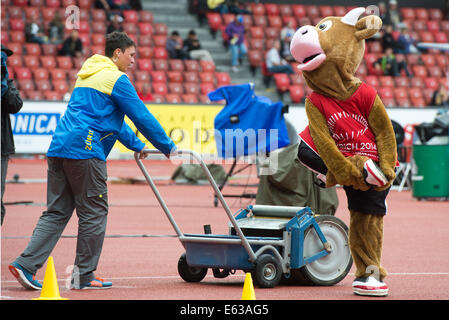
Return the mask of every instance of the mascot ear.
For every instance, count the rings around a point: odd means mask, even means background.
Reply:
[[[374,15],[369,15],[357,21],[355,25],[356,30],[355,35],[358,40],[361,40],[366,39],[371,37],[375,34],[381,29],[382,25],[382,21],[378,16]]]

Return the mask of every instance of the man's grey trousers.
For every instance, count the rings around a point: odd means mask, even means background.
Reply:
[[[33,232],[31,239],[23,253],[14,261],[34,275],[38,269],[42,267],[52,252],[75,209],[79,219],[76,251],[74,279],[75,284],[83,284],[89,282],[95,278],[94,273],[97,267],[103,244],[106,226],[108,210],[107,187],[107,175],[106,162],[95,158],[91,159],[80,160],[49,157],[48,162],[47,195],[47,211],[43,212]]]

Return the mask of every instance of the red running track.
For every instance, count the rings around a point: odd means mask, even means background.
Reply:
[[[113,282],[113,288],[108,290],[96,290],[76,291],[65,289],[66,280],[70,274],[68,270],[74,261],[77,229],[77,217],[72,218],[52,254],[59,283],[61,296],[74,300],[229,300],[240,300],[245,276],[241,271],[224,279],[215,279],[210,272],[201,283],[185,283],[177,274],[177,262],[183,248],[149,187],[145,183],[131,184],[117,184],[110,182],[109,187],[110,211],[108,220],[107,235],[96,275]],[[281,286],[271,289],[254,288],[257,300],[360,300],[368,299],[389,300],[449,300],[449,252],[447,248],[449,229],[449,202],[429,201],[418,201],[413,198],[410,191],[391,191],[387,201],[389,212],[385,219],[383,264],[389,273],[386,281],[390,288],[390,296],[383,298],[356,297],[351,290],[354,268],[343,281],[332,287]],[[7,183],[4,201],[9,202],[33,201],[28,205],[6,205],[7,213],[1,235],[1,300],[27,300],[40,296],[39,292],[25,290],[8,271],[7,266],[24,248],[41,213],[45,209],[46,185],[44,181],[29,183]],[[160,180],[157,185],[176,221],[184,232],[203,233],[203,224],[211,224],[213,233],[226,235],[228,221],[223,208],[213,206],[213,191],[209,185],[176,185],[169,181]],[[46,179],[46,160],[31,160],[15,159],[10,162],[7,179],[11,180],[15,173],[20,173],[20,179]],[[124,161],[108,161],[109,177],[142,177],[134,160]],[[150,175],[157,177],[169,177],[176,167],[168,161],[146,161]],[[349,215],[343,190],[337,189],[340,204],[336,215],[348,224]],[[229,204],[234,212],[249,204],[251,200],[227,198]],[[244,188],[227,186],[224,193],[241,193]],[[43,280],[45,265],[37,274],[37,279]],[[118,239],[114,235],[128,235]]]

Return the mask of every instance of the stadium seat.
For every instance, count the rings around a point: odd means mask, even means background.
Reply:
[[[37,82],[36,83],[36,89],[42,92],[48,91],[52,91],[52,86],[51,81],[47,80],[42,80]]]
[[[168,91],[169,93],[182,94],[184,93],[184,85],[183,87],[182,83],[170,82],[172,83],[168,83]]]
[[[23,19],[9,19],[10,30],[13,31],[17,31],[24,32],[25,28],[25,24]]]
[[[434,38],[437,43],[447,43],[449,42],[448,37],[448,35],[444,32],[437,32],[434,34]]]
[[[104,23],[106,20],[106,15],[104,10],[102,9],[95,9],[91,10],[91,16],[93,21],[100,21]]]
[[[333,6],[324,5],[320,5],[319,8],[320,16],[322,17],[335,16],[335,12],[334,11]]]
[[[394,96],[397,102],[399,99],[403,99],[408,98],[408,90],[405,88],[394,88]]]
[[[372,75],[367,75],[364,80],[364,82],[374,88],[374,89],[378,89],[380,86],[380,82],[378,76]]]
[[[444,75],[444,71],[442,70],[440,66],[436,65],[432,66],[429,66],[428,69],[428,74],[431,78],[432,77],[438,78],[443,76]]]
[[[444,69],[448,64],[447,58],[446,58],[444,53],[442,54],[438,54],[434,55],[437,66],[438,65],[442,68]]]
[[[104,55],[104,46],[100,45],[95,45],[91,46],[92,55],[93,54],[97,54]]]
[[[151,59],[153,55],[153,50],[151,47],[145,46],[140,46],[136,48],[138,49],[137,50],[139,59]]]
[[[21,55],[17,55],[15,54],[7,58],[7,64],[8,68],[18,68],[23,67],[23,59]]]
[[[201,84],[202,83],[214,83],[215,79],[213,72],[199,72],[199,76]]]
[[[343,6],[333,6],[334,12],[336,17],[337,16],[343,16],[350,10],[348,10]]]
[[[52,81],[52,86],[53,84],[54,91],[59,92],[63,94],[67,93],[69,88],[68,84],[66,80],[59,80],[57,81]]]
[[[431,88],[424,88],[422,91],[424,100],[426,104],[426,105],[430,105],[432,101],[434,93],[435,90]]]
[[[56,8],[48,7],[42,7],[41,10],[42,20],[43,18],[44,23],[49,23],[53,18],[56,11]]]
[[[274,40],[279,39],[280,35],[281,28],[270,27],[266,27],[268,28],[265,28],[265,40],[272,39]],[[269,48],[272,46],[268,46],[268,42],[267,44],[267,48]]]
[[[149,35],[153,34],[153,26],[151,23],[145,22],[141,22],[137,24],[140,35]],[[163,34],[161,33],[156,33],[159,34]],[[132,24],[131,22],[130,24]]]
[[[425,31],[427,30],[427,26],[426,21],[422,20],[413,20],[412,23],[412,27],[414,31]]]
[[[153,52],[153,58],[156,59],[168,59],[168,54],[165,48],[166,47],[154,47]]]
[[[25,36],[24,32],[20,31],[10,31],[9,34],[9,41],[15,43],[25,43]]]
[[[279,15],[284,17],[285,16],[293,16],[293,10],[292,10],[290,5],[288,4],[279,4]]]
[[[20,81],[19,82],[22,80],[30,80],[32,79],[32,75],[31,70],[25,67],[15,67],[14,70],[16,79]]]
[[[145,82],[150,82],[150,76],[149,71],[143,70],[136,70],[134,73],[134,75],[136,82],[140,82],[138,81]]]
[[[209,27],[212,31],[216,31],[220,29],[220,28],[223,24],[222,18],[220,14],[216,12],[207,12],[206,14],[206,18],[208,22]]]
[[[438,82],[437,78],[431,77],[427,77],[424,79],[425,87],[429,89],[435,90],[437,89],[439,85],[439,80]]]
[[[169,62],[169,69],[172,71],[180,71],[180,72],[184,71],[184,64],[183,60],[177,59],[170,59]]]
[[[198,83],[199,81],[199,77],[198,72],[194,71],[186,71],[188,72],[184,72],[184,81],[187,83]]]
[[[393,77],[389,76],[380,76],[379,78],[379,82],[381,87],[394,87],[394,84]]]
[[[262,27],[262,28],[267,26],[268,25],[268,21],[266,16],[253,16],[253,26],[256,27]]]
[[[299,85],[290,85],[289,88],[290,97],[293,103],[299,103],[303,100],[304,96],[304,91],[303,86]]]
[[[366,42],[367,50],[367,52],[372,53],[376,53],[376,54],[384,52],[380,41],[368,41],[370,42]]]
[[[263,61],[264,59],[263,55],[263,51],[257,50],[249,50],[248,53],[248,58],[249,64],[253,67],[259,67]]]
[[[21,56],[23,53],[23,45],[20,43],[9,43],[6,41],[2,41],[2,43],[7,43],[7,47],[12,51],[13,51],[14,55]],[[8,61],[10,58],[9,56]]]
[[[290,83],[293,85],[298,85],[303,86],[305,85],[305,81],[302,75],[300,74],[291,74],[289,75],[290,79]]]
[[[421,20],[428,20],[429,16],[426,8],[414,8],[415,14],[416,19]]]
[[[198,103],[198,99],[197,95],[191,94],[184,94],[182,95],[181,96],[181,100],[185,103],[191,104]]]
[[[165,72],[169,70],[168,60],[166,59],[155,59],[154,58],[153,63],[154,70],[163,71]]]
[[[407,77],[403,77],[402,76],[398,77],[394,77],[394,83],[395,87],[402,88],[409,88],[410,86],[409,79]]]
[[[273,76],[277,90],[281,92],[286,92],[288,89],[290,85],[290,80],[287,74],[283,73],[275,73]]]
[[[33,91],[36,89],[34,81],[30,79],[23,79],[18,82],[19,90],[22,91]]]
[[[424,31],[418,31],[420,41],[423,42],[434,42],[435,40],[434,34],[428,31],[422,30]]]
[[[234,21],[235,20],[235,16],[237,15],[229,13],[224,13],[223,15],[222,13],[223,24],[221,24],[225,27],[230,23]]]
[[[403,98],[399,98],[401,99],[397,98],[395,99],[396,103],[396,106],[403,107],[410,107],[412,105],[410,99],[407,97]]]
[[[153,25],[154,28],[153,33],[156,35],[167,35],[168,31],[167,25],[162,23],[156,23],[154,24]]]
[[[138,40],[138,42],[137,43],[139,47],[151,47],[153,46],[152,35],[141,35],[137,38]]]
[[[153,69],[153,64],[151,59],[138,59],[137,61],[138,67],[140,70],[147,71],[152,71]]]
[[[436,63],[434,55],[430,54],[422,54],[421,57],[421,59],[426,67],[434,66]]]
[[[24,56],[24,65],[31,70],[32,69],[41,67],[40,66],[39,57],[37,56]]]
[[[147,10],[142,10],[140,11],[139,12],[139,17],[140,22],[144,22],[153,23],[153,15],[151,11]]]
[[[287,25],[290,21],[292,23],[292,27],[295,31],[298,27],[298,23],[295,17],[293,16],[282,16],[283,25]]]
[[[301,18],[306,16],[307,14],[305,6],[301,4],[292,4],[291,7],[293,14],[296,18]]]
[[[412,77],[414,78],[410,78],[410,84],[411,88],[424,88],[425,86],[425,84],[423,78],[419,77]]]
[[[265,50],[264,39],[257,38],[259,39],[250,39],[248,40],[249,48],[247,49],[252,50]]]
[[[318,6],[316,5],[307,5],[305,6],[306,8],[307,16],[312,19],[315,18],[320,18],[320,11]]]
[[[200,91],[200,87],[198,83],[194,83],[190,82],[191,83],[185,83],[183,84],[185,93],[188,94],[190,94],[199,95]]]
[[[165,100],[167,103],[171,103],[176,104],[180,103],[182,100],[181,101],[181,96],[179,94],[169,93],[165,95]]]
[[[43,100],[44,98],[44,96],[42,92],[40,91],[27,91],[25,94],[25,98],[29,100],[36,100],[34,101]]]
[[[202,72],[214,72],[216,67],[213,61],[201,60],[199,61],[200,67]]]
[[[186,71],[197,72],[201,71],[200,70],[200,65],[198,61],[196,60],[184,60],[185,68]]]
[[[380,87],[378,90],[379,95],[382,100],[385,99],[394,98],[394,92],[393,88],[387,87]]]
[[[11,19],[23,19],[23,8],[18,6],[12,6],[10,7],[5,9],[5,7],[1,8],[3,9],[2,12],[8,13],[8,18]]]
[[[106,42],[104,34],[97,33],[93,33],[92,35],[91,33],[91,41],[92,45],[104,46]]]
[[[42,44],[41,47],[42,51],[42,55],[49,56],[53,56],[57,55],[58,49],[57,50],[57,45],[53,44]]]
[[[168,92],[167,86],[165,82],[153,82],[152,85],[152,92],[156,94],[164,95],[165,96]]]
[[[183,79],[182,71],[168,71],[167,74],[167,79],[169,83],[182,83],[184,78]]]
[[[139,16],[137,12],[138,11],[132,10],[123,10],[122,13],[124,18],[124,22],[133,23],[138,23],[139,21]]]
[[[30,6],[37,7],[41,7],[45,6],[45,0],[30,0]],[[17,5],[16,2],[17,1],[23,2],[23,0],[14,0],[14,4]]]
[[[161,47],[165,49],[167,38],[167,36],[163,35],[153,35],[152,40],[155,48],[156,47]]]
[[[137,34],[139,29],[136,23],[126,22],[122,24],[123,30],[125,33],[129,34],[133,34],[133,35]],[[140,34],[144,35],[151,34],[151,33],[146,32],[142,32],[142,30],[140,30]]]
[[[61,3],[60,0],[45,0],[45,3],[46,7],[55,8],[57,8],[61,7]]]
[[[231,80],[230,75],[226,72],[215,72],[215,76],[217,87],[231,84]]]
[[[44,96],[46,100],[53,101],[57,101],[62,100],[63,94],[59,92],[55,91],[44,91]]]
[[[438,8],[429,8],[428,11],[429,18],[430,20],[439,21],[443,19],[443,12]]]
[[[275,3],[264,3],[265,11],[265,15],[270,16],[279,16],[280,14],[278,5]]]
[[[13,0],[12,3],[15,6],[24,7],[28,5],[28,1],[26,0]],[[2,4],[3,6],[3,3]]]
[[[200,94],[206,95],[210,92],[214,91],[215,89],[215,88],[214,84],[210,83],[201,83],[200,86]]]
[[[253,38],[264,39],[264,35],[265,36],[263,28],[259,26],[254,26],[250,28],[249,33],[251,38]]]
[[[1,43],[5,43],[6,44],[10,42],[9,38],[9,34],[7,30],[5,30],[5,27],[4,29],[2,25],[1,29],[2,27],[1,34]],[[3,19],[2,21],[7,21]]]
[[[150,71],[151,76],[153,84],[158,83],[166,83],[166,74],[164,71],[160,71],[152,70],[154,71]]]
[[[57,56],[56,59],[58,68],[67,70],[73,68],[73,62],[71,57],[65,56]]]
[[[427,68],[425,66],[421,65],[413,65],[411,68],[415,77],[427,77]]]
[[[400,13],[402,14],[402,18],[405,20],[414,20],[415,18],[415,13],[413,9],[414,8],[407,7],[403,7],[405,8],[400,8]]]
[[[441,31],[440,30],[440,25],[439,21],[435,20],[429,20],[426,22],[427,26],[427,30],[433,33]]]
[[[277,28],[279,29],[283,27],[283,23],[282,18],[278,15],[274,16],[268,16],[268,25],[272,27]]]
[[[251,2],[250,5],[251,11],[253,16],[263,16],[266,14],[265,11],[265,7],[263,4],[259,3],[255,3]]]
[[[313,23],[311,18],[310,20],[310,18],[306,16],[306,17],[297,18],[298,24],[298,28],[305,25],[312,25]]]

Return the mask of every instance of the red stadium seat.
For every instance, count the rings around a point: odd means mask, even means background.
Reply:
[[[433,77],[438,78],[444,76],[444,72],[441,68],[440,66],[436,65],[432,66],[429,66],[428,69],[428,73],[430,77]]]
[[[215,89],[215,88],[214,84],[210,83],[201,83],[200,86],[200,94],[206,95],[210,92],[214,91]]]
[[[248,44],[249,42],[249,50],[264,50],[265,48],[264,43],[264,39],[249,39]]]
[[[9,19],[10,29],[12,31],[19,31],[24,32],[25,28],[25,24],[23,19]]]
[[[279,28],[272,27],[268,27],[266,28],[265,29],[265,39],[279,39],[280,37],[280,33],[281,29]],[[267,48],[269,48],[268,43],[267,44]]]
[[[8,18],[11,19],[23,19],[23,8],[18,6],[12,6],[10,7],[5,9],[5,7],[4,6],[2,12],[5,11],[5,13],[8,12]]]
[[[157,35],[167,35],[168,31],[167,25],[162,23],[155,23],[157,24],[153,24],[154,29],[153,33]]]
[[[199,77],[198,72],[194,71],[186,71],[188,72],[184,72],[184,81],[187,83],[198,83],[199,81]]]
[[[153,82],[152,85],[152,92],[156,94],[164,95],[164,96],[166,95],[168,91],[167,86],[165,82],[163,83],[158,82],[156,83]]]
[[[175,71],[180,71],[180,72],[184,71],[185,68],[184,63],[182,60],[178,59],[170,59],[169,62],[170,70]]]
[[[68,84],[66,80],[60,80],[58,81],[53,81],[52,83],[54,90],[55,91],[59,92],[63,94],[67,93],[69,88]]]
[[[167,38],[167,36],[163,35],[153,35],[153,43],[155,47],[161,47],[165,49]]]
[[[367,75],[364,80],[365,83],[376,89],[380,87],[380,82],[378,76],[372,75]]]
[[[35,83],[33,80],[29,79],[23,79],[19,81],[18,82],[19,90],[22,91],[34,91],[36,88]]]
[[[24,64],[27,68],[32,69],[41,67],[40,66],[39,57],[37,56],[24,56]]]
[[[409,98],[407,97],[403,98],[398,98],[394,99],[396,100],[396,106],[403,107],[410,107],[412,104]]]
[[[168,91],[169,93],[182,94],[184,93],[184,87],[181,83],[171,82],[172,83],[168,83]]]
[[[153,15],[151,11],[147,10],[141,10],[140,12],[139,10],[139,14],[140,20],[141,22],[145,22],[152,23],[153,21]]]
[[[316,5],[307,5],[305,6],[306,8],[307,16],[312,19],[315,18],[320,18],[320,11],[318,6]]]
[[[394,92],[393,88],[387,87],[380,87],[378,90],[379,95],[382,100],[385,99],[394,98]]]
[[[57,58],[56,56],[57,66],[58,68],[67,70],[73,68],[73,62],[71,57],[65,56],[58,56]]]
[[[185,103],[191,104],[198,103],[198,99],[197,95],[191,94],[184,94],[182,95],[181,96],[181,100]]]
[[[55,91],[44,91],[44,96],[46,100],[53,101],[57,101],[62,100],[63,94],[59,92]]]
[[[429,16],[426,8],[415,8],[414,11],[415,11],[415,15],[416,19],[423,20],[428,20]]]
[[[283,92],[287,91],[290,85],[290,80],[287,74],[283,73],[277,73],[273,75],[276,87],[279,90],[277,91]]]
[[[298,23],[295,17],[293,16],[282,16],[283,25],[287,25],[290,21],[292,25],[292,28],[296,30],[298,26]]]
[[[138,67],[140,70],[147,71],[152,71],[153,69],[153,64],[151,59],[138,59],[137,61]]]
[[[28,5],[28,1],[26,0],[13,0],[12,3],[15,6],[24,7]],[[3,6],[3,1],[2,4]]]
[[[22,56],[14,54],[15,55],[9,56],[7,60],[7,64],[8,68],[19,68],[24,66],[22,65],[24,65]]]
[[[143,70],[136,70],[134,73],[135,80],[138,82],[145,82],[149,83],[150,81],[150,76],[149,71]]]
[[[437,32],[434,34],[434,38],[437,43],[447,43],[449,42],[448,37],[448,35],[444,32]]]
[[[385,107],[392,107],[396,106],[396,102],[394,98],[392,97],[386,97],[382,98],[381,96],[381,99]]]
[[[422,91],[424,100],[426,104],[426,105],[430,105],[432,101],[435,90],[436,89],[430,88],[424,88]]]
[[[199,76],[201,84],[202,83],[214,83],[215,79],[213,72],[199,72]]]
[[[304,96],[304,91],[303,86],[299,85],[290,85],[289,88],[290,97],[293,103],[299,103],[303,100]]]
[[[104,46],[100,45],[93,45],[92,47],[91,45],[92,54],[97,54],[104,55]]]
[[[38,19],[40,19],[40,15],[41,15],[39,7],[30,7],[32,6],[21,9],[25,11],[25,15],[26,19],[29,19],[34,16],[35,17]]]
[[[418,31],[420,41],[423,42],[434,42],[435,40],[434,34],[428,31]]]
[[[303,86],[305,85],[305,81],[302,75],[300,74],[292,74],[288,76],[290,77],[290,83],[293,85],[298,85]]]
[[[212,31],[216,31],[220,29],[220,28],[223,24],[221,15],[219,13],[215,12],[208,12],[207,11],[206,16],[208,23],[209,26]]]
[[[258,50],[249,50],[248,53],[248,60],[249,64],[253,67],[259,67],[263,61],[264,60],[263,53],[262,51]]]
[[[424,65],[428,67],[433,66],[436,64],[435,58],[434,55],[430,54],[422,54],[421,57],[422,62],[423,60]]]
[[[49,78],[49,72],[47,69],[43,68],[36,68],[32,70],[33,75],[33,79],[36,81],[44,80],[48,80]]]
[[[223,23],[222,26],[226,27],[227,25],[235,20],[236,15],[234,14],[228,13],[224,13],[226,14],[222,14]]]
[[[431,77],[426,77],[424,80],[426,88],[430,89],[435,90],[437,89],[439,85],[439,80],[438,82],[437,78]]]
[[[293,14],[296,18],[301,18],[306,16],[307,14],[305,6],[301,4],[292,4],[291,7]]]
[[[408,98],[408,90],[405,88],[394,88],[394,96],[397,102],[400,99]]]
[[[230,75],[226,72],[215,72],[215,76],[217,87],[231,84],[231,80]]]
[[[198,61],[196,60],[184,60],[185,68],[186,71],[190,71],[199,72],[200,70],[200,65]]]
[[[333,6],[334,12],[336,17],[337,16],[343,16],[350,10],[348,10],[343,6]]]
[[[442,54],[438,54],[434,55],[436,63],[437,64],[442,68],[444,69],[448,64],[447,58],[446,58],[444,53]]]
[[[186,94],[190,94],[199,95],[200,91],[200,87],[198,83],[184,83],[184,90]]]
[[[156,83],[166,83],[166,73],[163,71],[157,71],[155,70],[150,72],[153,84]]]
[[[251,39],[252,38],[264,39],[265,35],[264,33],[264,29],[262,27],[258,26],[252,26],[249,31]]]
[[[43,18],[44,23],[47,22],[49,23],[52,20],[57,9],[56,8],[48,7],[43,7],[39,10],[41,10],[42,20]]]
[[[268,20],[266,16],[254,16],[253,19],[253,26],[258,27],[266,27],[268,24]]]
[[[93,21],[98,21],[105,22],[106,20],[106,15],[104,10],[102,9],[92,9],[91,12],[91,16]]]
[[[438,8],[429,8],[428,11],[429,18],[430,20],[439,21],[443,19],[443,12]]]
[[[176,104],[180,103],[182,100],[181,101],[181,96],[178,94],[169,93],[165,95],[165,99],[167,103],[171,103]]]
[[[275,3],[266,3],[264,4],[265,10],[265,14],[268,16],[279,16],[280,14],[278,5]]]
[[[25,95],[26,99],[31,100],[36,100],[34,101],[43,100],[44,98],[44,96],[42,92],[40,91],[27,91]]]
[[[10,31],[9,34],[9,38],[10,42],[17,43],[25,43],[25,36],[24,32],[20,31]]]
[[[427,68],[425,66],[421,65],[414,65],[410,68],[412,68],[414,76],[417,77],[427,77]]]
[[[213,61],[201,60],[199,62],[201,69],[202,72],[214,72],[216,67]]]
[[[265,8],[263,4],[259,3],[255,3],[251,2],[250,5],[251,11],[253,16],[261,16],[265,15]]]
[[[7,47],[16,55],[22,55],[23,53],[23,45],[20,43],[9,43],[5,41],[5,42],[1,41],[3,42],[1,43],[7,43]],[[8,60],[10,58],[9,56]]]
[[[138,28],[140,32],[140,35],[149,35],[153,34],[153,26],[151,23],[145,22],[140,22],[142,23],[138,23]],[[162,33],[155,33],[158,34],[164,34]]]
[[[290,5],[288,4],[279,4],[279,15],[283,16],[293,16],[293,10],[292,10]]]
[[[36,89],[43,92],[46,91],[52,91],[52,86],[50,81],[48,80],[42,80],[37,82],[36,83]]]
[[[123,28],[123,31],[128,34],[133,34],[133,35],[137,34],[139,29],[136,23],[126,22],[122,24]],[[146,34],[150,34],[152,33],[148,33],[142,32],[140,29],[140,34],[144,35]]]
[[[45,3],[46,7],[54,8],[58,8],[62,5],[61,4],[59,0],[45,0]]]
[[[320,16],[322,17],[335,16],[335,14],[334,10],[332,6],[324,5],[320,5],[319,8]]]
[[[124,21],[124,22],[135,23],[139,22],[139,16],[137,12],[138,11],[132,10],[123,10],[122,15],[123,13]]]
[[[138,38],[138,45],[144,47],[151,47],[153,46],[152,35],[140,35]]]
[[[14,67],[15,75],[16,79],[20,81],[21,80],[31,80],[32,78],[32,74],[30,70],[28,68],[24,67],[16,67],[15,69]]]
[[[167,78],[170,83],[182,83],[184,78],[183,79],[182,71],[168,71],[167,74]]]
[[[440,30],[440,25],[439,21],[435,20],[428,20],[426,24],[427,24],[427,30],[433,33],[435,32],[439,32]]]
[[[155,59],[154,58],[153,63],[154,70],[162,71],[166,71],[165,72],[169,70],[168,60],[166,59]]]
[[[91,36],[91,41],[92,45],[96,45],[100,46],[100,45],[104,46],[106,42],[104,34],[94,33]]]
[[[383,87],[394,87],[394,84],[393,77],[389,76],[380,76],[379,78],[380,86]]]
[[[137,49],[138,55],[140,60],[141,59],[151,59],[153,55],[153,50],[151,47],[143,46],[139,46]]]
[[[380,41],[369,41],[371,42],[366,42],[367,50],[367,52],[372,53],[382,53],[383,51],[382,45],[381,45]]]
[[[425,86],[425,84],[423,78],[417,77],[412,77],[414,78],[410,78],[410,84],[411,88],[424,88]]]
[[[155,47],[153,51],[153,58],[156,59],[168,59],[168,54],[165,48],[166,47]]]
[[[42,55],[49,56],[56,56],[58,51],[57,46],[58,45],[52,44],[43,44],[41,45],[42,51]]]
[[[394,83],[395,87],[405,88],[409,88],[410,86],[409,79],[406,77],[394,77]]]
[[[422,20],[413,20],[412,24],[414,32],[415,31],[425,31],[427,30],[427,26],[426,21]]]

